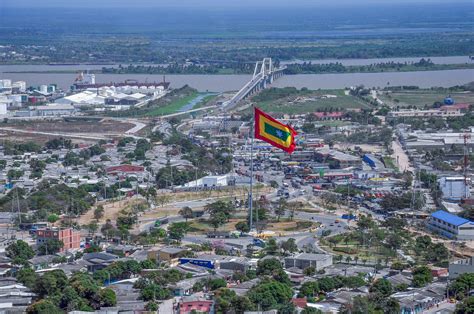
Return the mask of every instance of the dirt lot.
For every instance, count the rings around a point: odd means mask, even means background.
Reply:
[[[117,121],[107,120],[98,121],[96,120],[75,120],[71,121],[67,120],[58,120],[46,121],[43,120],[39,121],[10,121],[7,123],[0,124],[1,127],[21,128],[28,131],[49,132],[83,133],[112,134],[122,133],[132,128],[134,125],[130,123],[125,123]]]
[[[117,217],[119,212],[123,209],[129,209],[133,205],[139,203],[143,203],[145,200],[137,199],[125,199],[120,201],[105,204],[101,204],[104,206],[104,217],[99,220],[99,224],[103,224],[109,219],[115,221]],[[96,207],[93,208],[77,219],[77,221],[80,225],[84,225],[88,224],[94,220],[94,211]]]
[[[6,140],[22,142],[26,142],[33,141],[39,144],[43,145],[48,141],[59,137],[55,135],[33,134],[21,133],[3,130],[0,130],[0,140]],[[94,140],[80,139],[70,138],[73,144],[94,144],[98,141]]]

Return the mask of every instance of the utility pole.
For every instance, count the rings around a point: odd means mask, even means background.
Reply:
[[[464,141],[463,154],[463,166],[464,186],[464,196],[466,199],[469,198],[468,177],[468,173],[469,161],[468,142],[469,138],[470,140],[472,135],[466,132],[461,135]]]

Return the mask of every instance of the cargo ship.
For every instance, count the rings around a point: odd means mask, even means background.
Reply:
[[[140,82],[136,80],[130,79],[126,80],[123,82],[96,83],[95,74],[90,73],[86,73],[80,72],[70,89],[77,91],[96,88],[107,87],[121,87],[128,86],[140,88],[156,88],[161,87],[165,90],[169,88],[170,82],[166,82],[164,75],[163,77],[163,81],[159,82]]]

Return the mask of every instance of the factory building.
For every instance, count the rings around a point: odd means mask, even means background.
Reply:
[[[441,210],[436,212],[431,215],[427,222],[427,227],[434,232],[451,239],[464,240],[474,240],[474,222],[458,216],[449,213]]]
[[[442,190],[443,199],[448,200],[455,201],[459,201],[470,196],[469,185],[466,185],[464,177],[460,176],[454,177],[443,177],[438,180],[438,182],[441,192]]]

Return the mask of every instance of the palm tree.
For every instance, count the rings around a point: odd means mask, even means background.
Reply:
[[[340,262],[339,263],[343,260],[343,256],[341,255],[337,255],[336,257],[336,261]]]
[[[359,258],[360,257],[356,255],[354,258],[354,260],[356,264],[357,265]]]
[[[179,212],[179,214],[185,218],[186,223],[188,219],[189,218],[193,218],[193,213],[192,209],[188,206],[184,206]]]
[[[362,259],[363,266],[364,265],[366,265],[367,261],[368,260],[364,258],[365,259]]]
[[[352,260],[351,256],[348,255],[348,257],[347,255],[345,259],[347,263],[350,263]]]

